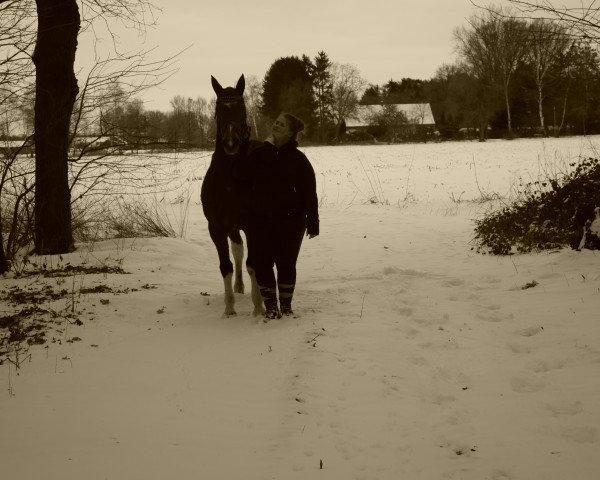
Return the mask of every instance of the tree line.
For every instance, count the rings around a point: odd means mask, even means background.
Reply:
[[[455,63],[441,66],[430,80],[406,78],[390,81],[382,85],[367,84],[356,66],[333,62],[323,50],[311,59],[307,55],[282,57],[274,61],[262,79],[252,76],[247,79],[246,102],[254,135],[259,138],[266,136],[269,121],[282,110],[293,111],[307,121],[306,139],[320,144],[338,139],[343,121],[354,116],[359,104],[430,103],[441,138],[455,138],[475,131],[480,137],[572,133],[597,133],[600,129],[600,64],[594,39],[574,34],[569,25],[542,18],[528,20],[515,17],[513,13],[493,6],[468,19],[468,25],[455,29],[454,40],[460,59]],[[84,148],[86,138],[99,137],[95,147],[112,141],[128,149],[139,149],[144,146],[195,147],[210,148],[214,138],[214,99],[188,98],[177,95],[170,100],[170,111],[147,110],[128,80],[119,75],[123,71],[116,69],[113,75],[99,74],[99,78],[88,78],[85,86],[86,98],[81,95],[74,104],[71,134],[80,138],[72,146]],[[0,137],[7,138],[16,133],[14,125],[16,111],[27,133],[33,132],[33,92],[17,94],[12,89],[13,98],[1,99],[12,113],[3,115],[0,124]],[[32,74],[22,59],[11,63],[12,71],[4,82],[20,80]],[[34,35],[25,27],[19,41],[33,43]],[[102,85],[102,94],[91,95]],[[386,115],[394,119],[395,112],[387,111]]]
[[[514,13],[498,8],[490,8],[470,18],[467,26],[457,28],[453,34],[459,58],[457,62],[440,66],[432,79],[426,80],[405,78],[400,81],[391,80],[383,85],[369,85],[362,95],[361,104],[430,103],[440,136],[447,139],[463,137],[465,133],[477,135],[482,141],[489,136],[510,138],[516,136],[600,133],[600,62],[595,38],[578,36],[566,25],[548,18],[526,19],[515,18]]]
[[[325,51],[321,51],[313,58],[303,55],[278,58],[271,65],[262,79],[255,76],[247,77],[246,101],[249,119],[255,138],[265,138],[271,120],[281,111],[293,111],[306,122],[305,142],[328,143],[343,139],[344,121],[355,116],[359,105],[411,103],[430,103],[440,138],[447,139],[476,135],[480,138],[560,134],[591,134],[600,132],[600,63],[594,38],[579,36],[569,25],[546,18],[524,19],[505,9],[490,7],[469,18],[467,25],[453,31],[458,61],[440,66],[433,77],[427,80],[404,78],[380,85],[367,83],[356,66],[333,62]],[[83,147],[87,139],[97,136],[96,147],[112,142],[126,149],[156,148],[211,148],[214,141],[214,99],[173,96],[169,111],[147,110],[127,80],[114,74],[105,84],[101,94],[89,99],[78,98],[74,106],[72,134],[78,136],[72,147]],[[33,129],[32,95],[19,97],[22,104],[12,112],[20,112],[28,130]],[[404,123],[408,120],[390,107],[385,107],[380,117],[371,120],[381,126],[391,123]],[[5,115],[0,123],[0,136],[7,138],[11,132]],[[99,88],[91,81],[90,90]]]
[[[307,126],[305,140],[321,143],[329,141],[336,136],[340,122],[354,114],[366,82],[354,65],[334,63],[325,52],[321,51],[312,59],[305,55],[283,57],[274,61],[263,79],[251,75],[246,77],[245,99],[249,124],[252,128],[253,138],[265,138],[268,133],[271,120],[282,111],[294,112],[304,120]],[[101,134],[104,142],[113,141],[122,142],[130,149],[151,148],[213,148],[216,124],[214,116],[215,98],[208,100],[202,97],[191,98],[178,95],[171,98],[169,111],[146,110],[142,101],[129,95],[118,85],[105,94],[102,112],[88,112],[93,121],[83,121],[84,127],[80,125],[79,134],[82,138]],[[86,140],[82,139],[80,143],[85,144]]]
[[[598,55],[596,38],[587,33],[582,36],[580,23],[557,22],[555,18],[525,18],[514,11],[492,6],[482,10],[454,31],[454,42],[458,56],[457,62],[440,66],[433,77],[427,80],[404,78],[398,81],[393,79],[382,85],[368,84],[354,65],[334,63],[323,50],[311,59],[307,55],[282,57],[274,61],[262,80],[251,76],[246,96],[250,121],[256,137],[263,138],[267,134],[269,121],[281,111],[291,111],[305,119],[307,126],[305,139],[317,143],[328,143],[342,139],[344,121],[355,116],[359,105],[385,105],[380,117],[371,119],[380,127],[393,123],[404,123],[408,121],[390,105],[403,103],[430,103],[440,139],[449,139],[475,136],[479,138],[573,134],[592,134],[600,132],[600,59]],[[153,112],[155,120],[161,119],[163,137],[170,142],[203,146],[210,145],[214,130],[214,121],[209,113],[214,107],[201,98],[196,100],[173,97],[171,113]],[[193,107],[194,103],[205,106],[202,115]],[[554,11],[561,19],[573,12]],[[385,128],[375,128],[373,132],[386,132]],[[147,121],[148,129],[157,123]],[[513,2],[518,5],[528,2]]]

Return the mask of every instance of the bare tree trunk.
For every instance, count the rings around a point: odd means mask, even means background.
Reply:
[[[565,119],[566,115],[567,101],[569,90],[569,85],[567,85],[567,90],[566,88],[565,95],[563,105],[563,109],[561,117],[561,122],[559,127],[558,130],[557,136],[560,136],[561,132],[564,127]]]
[[[478,142],[486,142],[488,117],[486,113],[486,109],[483,103],[484,101],[482,96],[479,97],[478,112],[477,120],[478,126]]]
[[[509,93],[508,87],[506,84],[504,90],[505,96],[505,100],[507,112],[507,122],[508,134],[509,138],[512,138],[512,129],[511,114],[510,110]]]
[[[252,114],[251,117],[251,121],[254,128],[254,134],[258,140],[259,138],[260,140],[258,129],[258,125],[255,114]]]
[[[478,133],[479,137],[478,141],[481,142],[485,142],[486,140],[486,136],[487,122],[482,119],[481,119],[479,123],[479,131]]]
[[[7,272],[9,268],[4,249],[4,243],[2,231],[1,226],[2,222],[0,217],[0,274]]]
[[[545,121],[543,113],[543,91],[541,83],[539,84],[538,85],[538,109],[540,122],[540,126],[543,130],[545,134],[546,130]]]
[[[68,138],[70,118],[78,90],[77,82],[74,73],[74,65],[80,21],[79,10],[76,0],[36,0],[38,20],[38,33],[33,59],[36,69],[35,134],[36,168],[35,211],[35,249],[37,254],[50,254],[65,253],[71,250],[73,246],[71,219],[70,194],[68,180]]]

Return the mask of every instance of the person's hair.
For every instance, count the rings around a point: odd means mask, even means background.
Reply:
[[[284,112],[284,113],[280,114],[285,118],[292,133],[292,137],[295,141],[297,139],[297,135],[304,130],[305,126],[303,121],[297,117],[289,113]]]

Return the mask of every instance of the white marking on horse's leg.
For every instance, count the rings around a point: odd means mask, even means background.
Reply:
[[[244,251],[244,247],[243,243],[238,244],[234,242],[231,242],[231,250],[234,261],[235,280],[234,287],[234,291],[237,293],[244,293],[244,286],[242,274],[242,266]]]
[[[232,285],[232,280],[233,274],[229,272],[224,278],[224,286],[225,292],[224,296],[225,306],[225,310],[224,315],[228,316],[237,315],[234,307],[235,302],[235,298]]]
[[[251,296],[254,307],[253,316],[260,316],[264,315],[265,311],[261,294],[258,285],[255,272],[253,268],[248,266],[247,270],[249,274],[251,282]]]

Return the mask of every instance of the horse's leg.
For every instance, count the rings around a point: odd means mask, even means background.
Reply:
[[[235,298],[233,290],[232,280],[233,276],[233,265],[230,259],[228,245],[227,232],[214,227],[210,222],[209,224],[209,232],[212,240],[216,247],[219,259],[219,268],[223,278],[224,284],[224,294],[225,310],[224,314],[227,316],[231,316],[236,314],[234,306],[235,302]]]
[[[229,273],[224,278],[224,288],[225,293],[224,295],[225,307],[224,316],[232,316],[236,315],[235,306],[235,298],[233,289],[232,282],[233,273]]]
[[[244,294],[244,286],[242,274],[242,267],[244,252],[244,245],[239,230],[230,231],[229,237],[231,240],[231,250],[234,261],[234,270],[235,280],[233,288],[234,292]]]
[[[263,300],[261,295],[256,276],[254,265],[257,247],[256,245],[255,230],[251,230],[248,226],[245,231],[247,242],[247,257],[246,266],[251,282],[251,297],[254,307],[253,316],[260,316],[264,315],[265,311]]]
[[[253,316],[262,316],[265,312],[263,301],[260,292],[258,285],[254,268],[247,264],[247,270],[250,277],[251,285],[251,296],[254,307]]]

